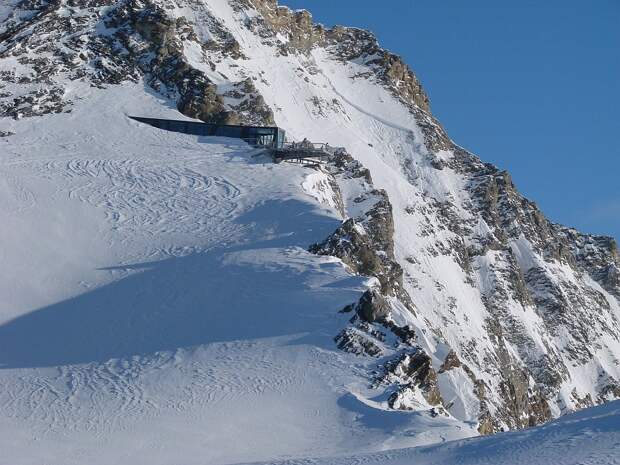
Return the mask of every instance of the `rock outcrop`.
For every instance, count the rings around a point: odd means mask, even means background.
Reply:
[[[36,12],[30,22],[21,22],[21,17],[10,18],[1,25],[0,58],[15,58],[28,72],[5,71],[2,76],[4,81],[22,84],[20,95],[0,95],[0,115],[16,118],[70,111],[72,100],[65,98],[64,89],[54,83],[61,79],[82,80],[99,87],[143,78],[155,89],[175,101],[180,112],[188,116],[206,121],[227,124],[274,124],[273,113],[249,78],[229,84],[225,91],[211,79],[204,70],[192,65],[186,54],[188,43],[211,56],[211,60],[242,58],[237,41],[213,16],[204,16],[211,27],[212,35],[208,42],[202,42],[186,18],[170,16],[163,5],[155,0],[127,0],[118,2],[91,0],[74,2],[35,0],[24,0],[18,3],[16,10],[25,9]]]
[[[344,151],[335,156],[327,168],[327,174],[334,179],[333,183],[337,185],[346,182],[354,182],[362,185],[361,193],[354,198],[347,199],[344,204],[366,205],[363,211],[356,217],[346,219],[340,227],[322,243],[311,245],[310,251],[317,254],[335,256],[341,259],[354,273],[377,278],[380,285],[380,291],[383,295],[399,297],[403,303],[409,304],[410,300],[402,288],[403,270],[395,260],[393,236],[394,226],[392,207],[386,192],[375,188],[369,171],[349,154]],[[374,299],[370,295],[362,298],[370,302]]]
[[[388,403],[390,407],[399,410],[418,410],[417,406],[425,401],[430,406],[439,406],[443,401],[438,385],[437,374],[433,368],[431,358],[421,350],[417,350],[411,353],[405,353],[387,363],[385,367],[385,372],[381,380],[398,384],[397,390],[389,396]],[[418,398],[420,393],[423,399]]]
[[[353,313],[350,324],[334,338],[339,349],[352,353],[374,357],[385,356],[389,358],[379,366],[382,375],[374,381],[392,392],[389,396],[388,405],[392,408],[402,410],[432,410],[443,402],[437,384],[437,375],[428,354],[416,343],[415,331],[410,326],[398,326],[392,317],[393,305],[405,305],[408,312],[414,312],[410,297],[403,288],[403,270],[395,260],[393,236],[394,226],[391,204],[385,191],[375,189],[370,172],[343,150],[327,166],[325,172],[335,186],[357,185],[355,197],[348,197],[337,191],[338,201],[333,204],[342,204],[344,213],[354,210],[359,211],[356,217],[346,219],[339,228],[322,243],[311,245],[310,252],[338,257],[353,273],[376,278],[377,286],[366,291],[357,302],[347,307],[344,311]],[[363,209],[354,208],[363,204]]]

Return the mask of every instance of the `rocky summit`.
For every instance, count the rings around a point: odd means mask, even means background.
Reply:
[[[75,228],[64,213],[39,227],[43,230],[84,232],[74,243],[85,250],[119,250],[114,259],[102,258],[67,278],[63,292],[53,291],[60,270],[38,276],[37,292],[11,290],[0,328],[1,359],[3,425],[54,422],[61,437],[73,428],[115,435],[114,420],[93,414],[119,389],[127,396],[122,407],[152,417],[154,405],[189,409],[249,389],[255,397],[277,385],[285,393],[275,406],[301,402],[286,391],[305,368],[322,372],[317,378],[341,397],[332,407],[351,411],[370,430],[387,421],[399,447],[420,443],[412,440],[433,424],[474,426],[468,434],[488,434],[538,425],[574,411],[620,398],[620,256],[616,241],[550,222],[532,201],[522,196],[508,174],[454,143],[432,114],[429,98],[412,70],[401,58],[382,48],[370,31],[317,24],[307,10],[294,11],[271,0],[6,0],[0,10],[0,141],[4,188],[12,197],[0,206],[9,216],[52,200],[79,214]],[[299,291],[286,305],[259,293],[265,308],[250,303],[254,291],[220,286],[207,296],[185,287],[170,292],[140,313],[111,297],[95,302],[86,297],[61,314],[89,318],[80,308],[98,308],[106,337],[92,339],[79,323],[63,337],[63,349],[41,349],[39,359],[28,359],[22,339],[37,325],[36,313],[119,280],[126,287],[151,274],[155,284],[162,271],[136,272],[166,258],[166,267],[203,270],[194,258],[228,247],[216,264],[272,271],[286,262],[292,267],[274,280],[249,279],[276,293],[292,269],[311,280],[286,283]],[[223,156],[231,146],[174,137],[127,120],[128,113],[226,124],[276,125],[286,130],[290,140],[308,139],[344,148],[327,163],[308,167],[274,164],[260,151],[247,155],[241,166]],[[221,304],[221,316],[239,305],[269,329],[247,337],[243,316],[228,337],[209,339],[214,322],[196,323],[201,316],[179,308],[204,308]],[[267,336],[304,333],[320,319],[334,325],[316,330],[318,343],[285,368],[273,349],[253,342]],[[331,298],[320,297],[298,310],[295,304],[311,295],[334,264],[332,290],[351,278],[365,283]],[[175,386],[165,399],[146,395],[145,381],[163,383],[153,369],[178,369],[186,390]],[[317,445],[308,438],[278,456],[304,456]],[[196,154],[211,150],[220,162],[202,172]],[[424,419],[417,430],[401,428],[394,414]],[[121,287],[129,300],[166,288],[155,286],[147,291]],[[340,364],[352,373],[343,381],[324,374]],[[340,437],[342,426],[332,426],[314,438]],[[211,462],[257,458],[240,453],[225,459],[214,454]],[[80,426],[72,418],[78,411],[96,419]],[[199,402],[192,385],[207,393],[207,385],[219,387]],[[245,255],[238,250],[253,242],[269,241]],[[186,323],[159,319],[174,309]],[[268,308],[291,305],[290,313],[270,314]],[[237,356],[208,344],[234,345]],[[103,279],[88,275],[93,269],[109,271]],[[63,251],[67,268],[79,259]],[[278,369],[296,373],[278,381]],[[382,450],[388,439],[372,444],[372,450]],[[23,240],[5,233],[4,244]],[[187,355],[190,346],[208,355]],[[32,148],[49,144],[50,154]],[[92,346],[82,357],[70,354]],[[85,239],[102,238],[96,247]],[[31,272],[15,265],[24,278]],[[121,428],[135,428],[135,418]],[[89,391],[71,390],[82,383]],[[284,254],[276,260],[267,251]],[[219,213],[210,220],[213,204]],[[193,335],[184,340],[183,327]]]

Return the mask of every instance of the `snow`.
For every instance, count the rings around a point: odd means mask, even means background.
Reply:
[[[316,171],[306,176],[305,180],[302,184],[302,188],[310,195],[316,199],[319,203],[324,204],[332,208],[336,212],[338,211],[338,207],[335,203],[336,194],[333,189],[326,174],[320,171]]]
[[[309,254],[306,247],[328,236],[341,223],[337,213],[317,188],[328,188],[321,172],[291,164],[277,164],[239,140],[196,137],[163,131],[132,121],[126,114],[182,118],[169,104],[139,83],[100,89],[77,87],[73,91],[83,97],[70,113],[2,122],[14,135],[1,139],[0,179],[2,263],[0,289],[0,448],[11,464],[131,463],[174,463],[183,450],[183,463],[230,463],[325,454],[333,455],[433,443],[444,437],[455,438],[473,436],[476,430],[455,420],[375,410],[349,393],[360,393],[360,399],[376,397],[382,391],[368,387],[371,360],[337,351],[333,339],[349,318],[337,312],[357,299],[375,280],[350,275],[338,259]]]
[[[620,463],[620,402],[614,402],[607,405],[586,410],[579,413],[566,416],[547,425],[517,432],[503,433],[488,437],[444,443],[432,446],[395,450],[369,454],[277,462],[268,462],[272,464],[321,465],[342,465],[356,463],[383,465],[544,465],[552,464],[573,465],[612,465]]]
[[[475,394],[475,387],[472,381],[462,367],[458,367],[438,375],[438,382],[440,390],[445,401],[450,406],[449,411],[456,419],[466,420],[474,417],[479,410],[479,400]]]
[[[476,278],[472,280],[452,256],[437,252],[436,243],[450,244],[463,238],[445,228],[434,205],[447,203],[455,217],[464,222],[475,221],[474,232],[481,237],[488,237],[493,229],[472,212],[464,177],[448,168],[437,170],[431,165],[422,132],[410,111],[385,88],[372,79],[358,78],[370,71],[363,60],[344,62],[334,59],[327,49],[315,47],[308,56],[301,54],[279,55],[256,38],[253,32],[243,27],[226,0],[209,1],[212,9],[234,35],[248,59],[236,61],[237,68],[222,66],[228,79],[239,80],[248,75],[261,77],[254,83],[269,105],[275,109],[276,123],[287,130],[287,135],[297,140],[304,138],[344,147],[371,172],[375,186],[386,190],[393,206],[395,229],[395,251],[397,260],[405,270],[404,285],[419,313],[400,312],[398,322],[415,327],[423,347],[431,356],[436,366],[442,361],[435,348],[445,342],[471,361],[475,376],[491,386],[489,396],[496,396],[499,389],[496,378],[485,369],[484,356],[494,351],[488,335],[487,320],[491,317],[483,300],[495,288],[508,286],[496,274],[507,264],[491,250],[473,263]],[[537,363],[544,354],[555,355],[550,347],[562,347],[567,338],[551,338],[535,309],[510,299],[506,304],[507,312],[531,347],[521,348],[509,344],[508,351],[518,360]],[[598,396],[594,385],[580,380],[594,373],[588,368],[573,368],[562,390],[570,393],[575,387],[581,395]],[[513,251],[523,272],[539,263],[546,263],[524,238],[511,243]],[[595,364],[600,372],[620,380],[620,365],[609,360],[606,351],[618,347],[618,341],[605,337],[605,348],[597,352]],[[574,270],[544,265],[556,281],[581,282]],[[455,403],[454,415],[468,414],[467,420],[476,420],[477,404],[467,389],[463,401],[474,403],[466,407]],[[620,315],[616,299],[598,286],[596,287],[611,304],[611,315]],[[461,392],[457,380],[444,379],[446,392]],[[565,396],[558,403],[568,405],[567,411],[577,407],[574,399]],[[451,151],[441,151],[436,155],[441,161],[454,157]],[[568,366],[574,363],[564,353],[561,358]],[[347,212],[352,216],[356,214],[349,203]],[[472,341],[477,344],[475,351],[470,350]],[[345,197],[351,198],[345,185]],[[413,256],[417,264],[408,261]]]
[[[11,15],[14,11],[16,5],[18,4],[19,0],[4,0],[2,4],[0,4],[0,23],[4,22],[6,19],[11,17]]]

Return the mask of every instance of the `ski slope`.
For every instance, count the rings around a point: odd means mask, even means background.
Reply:
[[[363,402],[381,392],[370,389],[369,368],[375,362],[336,350],[333,338],[351,317],[337,311],[358,299],[367,286],[365,278],[350,276],[338,259],[311,255],[306,247],[326,237],[341,223],[337,213],[312,190],[319,172],[291,164],[276,164],[238,140],[197,137],[163,131],[131,121],[126,114],[183,118],[168,105],[139,84],[113,87],[105,90],[77,89],[84,100],[70,113],[6,122],[13,136],[1,139],[0,190],[2,261],[0,287],[0,464],[143,463],[224,463],[326,454],[330,455],[433,443],[443,439],[475,435],[475,427],[449,418],[433,419],[426,413],[385,412],[380,398],[371,408]]]

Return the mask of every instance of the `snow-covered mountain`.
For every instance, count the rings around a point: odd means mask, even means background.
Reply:
[[[120,460],[124,448],[133,460],[173,462],[173,448],[182,446],[194,460],[225,463],[296,456],[332,455],[424,444],[540,424],[565,413],[620,397],[620,259],[614,239],[588,235],[548,221],[534,203],[521,196],[507,174],[454,144],[432,115],[428,98],[411,69],[364,30],[316,25],[307,11],[291,11],[272,0],[5,0],[0,9],[0,208],[3,212],[0,326],[0,443],[4,449],[61,457],[62,463],[103,450]],[[127,115],[193,118],[222,123],[278,124],[291,136],[345,147],[348,151],[320,170],[273,162],[263,153],[230,139],[207,139],[161,131],[130,120]]]

